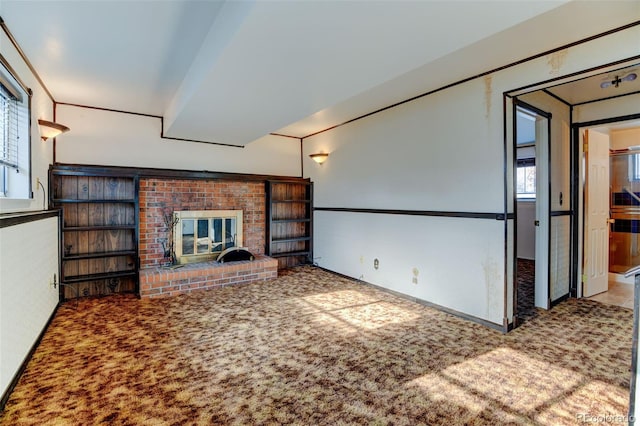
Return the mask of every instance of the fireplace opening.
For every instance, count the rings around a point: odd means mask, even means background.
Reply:
[[[242,247],[243,242],[242,235],[243,225],[242,221],[243,215],[241,210],[201,210],[197,211],[174,211],[175,224],[174,235],[175,259],[180,264],[203,262],[216,260],[218,256],[226,250],[233,247]]]

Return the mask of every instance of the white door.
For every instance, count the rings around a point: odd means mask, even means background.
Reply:
[[[608,290],[609,236],[609,136],[593,130],[586,130],[583,136],[587,169],[585,185],[586,189],[585,248],[584,281],[583,296],[588,297]]]

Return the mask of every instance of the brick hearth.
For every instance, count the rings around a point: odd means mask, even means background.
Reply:
[[[277,277],[277,260],[263,256],[265,244],[265,187],[263,182],[255,182],[150,178],[140,180],[140,240],[139,244],[140,262],[140,297],[158,297],[190,292],[197,289],[206,289],[235,284],[264,281]],[[164,247],[170,242],[164,216],[179,210],[243,210],[243,245],[257,258],[253,261],[232,262],[220,264],[214,261],[192,264],[176,269],[169,269],[161,267],[167,260],[164,256]]]
[[[189,293],[195,290],[209,289],[236,284],[242,284],[260,281],[266,281],[276,278],[278,264],[277,260],[264,256],[258,256],[254,261],[241,261],[225,263],[219,263],[215,261],[190,264],[176,269],[171,269],[160,267],[149,268],[140,270],[140,292],[142,298],[171,296],[183,293]]]

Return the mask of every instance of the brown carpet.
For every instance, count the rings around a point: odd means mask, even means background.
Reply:
[[[551,425],[580,424],[580,415],[625,415],[628,409],[632,322],[632,311],[591,301],[567,300],[550,311],[545,311],[507,335],[312,267],[303,267],[267,283],[222,288],[159,300],[141,300],[125,295],[83,300],[62,306],[0,417],[1,425],[188,425],[233,424],[239,425],[314,424],[474,425],[525,424]]]
[[[538,314],[539,310],[535,306],[535,261],[531,260],[518,258],[516,263],[517,267],[517,312],[520,323],[524,322],[533,318]]]

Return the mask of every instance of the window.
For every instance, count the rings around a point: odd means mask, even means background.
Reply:
[[[0,145],[0,197],[15,198],[30,198],[30,148],[29,125],[29,96],[16,79],[8,70],[3,61],[0,70],[0,133],[2,137]]]
[[[640,181],[640,153],[634,153],[629,155],[628,154],[628,159],[629,163],[628,167],[629,173],[629,181],[632,182]]]
[[[216,258],[222,251],[230,247],[242,247],[242,210],[212,210],[210,211],[179,211],[174,213],[176,218],[175,243],[176,258],[180,264],[212,260]]]
[[[530,198],[534,199],[536,195],[536,173],[535,158],[517,159],[516,178],[516,188],[517,198],[522,199]]]
[[[536,195],[536,127],[537,114],[525,108],[518,106],[516,110],[516,127],[517,131],[516,138],[516,195],[518,199],[535,199]]]

